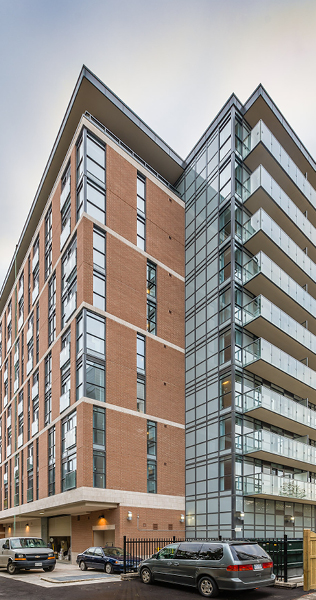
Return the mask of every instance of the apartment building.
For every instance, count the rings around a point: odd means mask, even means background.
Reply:
[[[188,537],[280,537],[285,533],[292,537],[302,537],[304,527],[315,529],[316,479],[316,228],[316,164],[264,89],[260,85],[243,106],[233,94],[187,158],[185,171],[178,185],[186,207],[186,530]]]
[[[264,89],[260,85],[244,105],[233,94],[184,161],[92,73],[83,67],[5,280],[0,299],[1,348],[0,387],[1,448],[0,465],[1,491],[0,526],[3,535],[29,533],[50,539],[55,549],[74,556],[88,546],[109,543],[121,544],[123,535],[138,537],[185,535],[189,537],[302,536],[303,528],[315,528],[316,480],[316,164]]]
[[[183,170],[181,159],[88,70],[83,68],[53,148],[2,288],[0,303],[0,378],[0,476],[1,480],[0,535],[40,535],[50,541],[55,551],[72,558],[89,546],[109,543],[122,544],[122,536],[138,537],[184,535],[184,517],[184,202],[169,182],[176,181]]]

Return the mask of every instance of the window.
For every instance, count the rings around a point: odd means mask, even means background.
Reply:
[[[62,492],[76,487],[76,411],[66,417],[62,422]]]
[[[93,487],[100,488],[105,488],[105,470],[106,466],[105,459],[105,409],[93,406]]]
[[[15,456],[14,469],[14,506],[18,506],[19,504],[19,459],[18,455]]]
[[[33,246],[33,255],[32,266],[33,280],[32,303],[33,305],[39,293],[39,238],[37,235],[37,238]]]
[[[3,471],[4,471],[3,477],[3,481],[4,495],[3,493],[4,498],[3,507],[4,509],[8,509],[8,462],[7,462],[4,467]]]
[[[45,357],[45,389],[44,412],[44,422],[45,426],[51,422],[52,398],[52,388],[51,390],[52,382],[52,363],[51,352]]]
[[[105,237],[105,233],[94,227],[93,232],[93,305],[101,310],[105,310]]]
[[[84,211],[100,222],[105,224],[105,188],[106,184],[105,167],[105,145],[90,132],[84,129],[77,145],[77,221]]]
[[[38,363],[39,359],[39,333],[40,327],[39,308],[39,302],[36,307],[36,363]]]
[[[61,325],[62,329],[68,321],[70,317],[76,309],[77,281],[77,257],[76,259],[77,241],[75,237],[67,249],[62,259],[62,292],[61,296],[62,304],[62,321]]]
[[[27,449],[27,502],[29,502],[33,501],[33,444],[30,444]]]
[[[137,334],[137,411],[144,413],[145,411],[145,401],[146,393],[145,382],[146,384],[145,373],[146,364],[145,357],[145,337],[141,334]]]
[[[105,319],[85,310],[77,319],[77,376],[76,387],[77,401],[81,396],[86,396],[101,401],[105,401]]]
[[[55,339],[56,335],[56,274],[54,273],[50,280],[48,284],[48,345],[50,346]]]
[[[146,180],[139,172],[137,178],[137,246],[143,250],[145,250],[146,236]]]
[[[48,432],[48,495],[51,496],[55,494],[55,425]]]
[[[151,421],[147,421],[147,493],[157,493],[157,426],[156,422]]]
[[[157,282],[157,268],[155,264],[147,260],[147,330],[151,333],[155,335],[157,334],[157,292],[156,288]]]
[[[45,282],[51,274],[52,268],[52,207],[50,206],[46,214],[45,219]]]
[[[18,301],[18,329],[19,331],[22,325],[23,325],[24,317],[24,275],[22,274],[19,280]]]

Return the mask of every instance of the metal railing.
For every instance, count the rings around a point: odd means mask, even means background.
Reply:
[[[140,562],[145,559],[150,557],[168,544],[184,541],[184,539],[179,539],[174,536],[169,538],[133,539],[127,539],[125,535],[123,539],[124,561],[124,573],[136,570]]]

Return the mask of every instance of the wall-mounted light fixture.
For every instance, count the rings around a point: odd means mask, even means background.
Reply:
[[[180,523],[184,523],[185,519],[185,518],[184,514],[181,514],[180,517]]]
[[[128,511],[127,515],[127,519],[128,521],[132,521],[132,512],[130,511]]]
[[[103,514],[99,516],[98,519],[99,525],[102,526],[106,524],[106,520],[104,516],[104,514]]]
[[[29,525],[27,522],[25,526],[27,533],[29,530]]]

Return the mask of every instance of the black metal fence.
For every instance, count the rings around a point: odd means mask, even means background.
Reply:
[[[259,538],[251,539],[247,538],[247,541],[258,543],[272,558],[274,565],[274,573],[278,579],[283,579],[286,583],[290,577],[303,576],[303,538],[288,538],[286,534],[283,538]],[[165,546],[171,543],[185,541],[176,537],[153,539],[128,539],[124,536],[124,572],[135,571],[140,561],[151,556]],[[191,538],[186,541],[196,541]],[[204,539],[199,541],[212,541]]]

